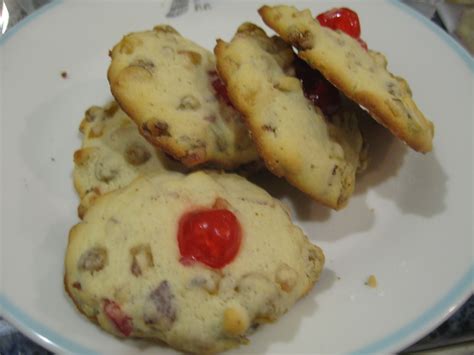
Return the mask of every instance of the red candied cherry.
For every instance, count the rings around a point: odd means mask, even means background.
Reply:
[[[132,318],[123,312],[120,307],[116,302],[106,299],[105,299],[103,303],[103,308],[104,312],[108,318],[112,321],[119,331],[125,336],[129,336],[132,332],[133,328]]]
[[[323,27],[328,27],[334,30],[340,30],[351,36],[355,38],[359,38],[361,33],[360,24],[359,19],[357,13],[352,10],[348,8],[343,7],[341,8],[335,8],[320,14],[316,18],[320,23]]]
[[[200,210],[189,212],[183,215],[179,222],[178,241],[182,264],[188,264],[194,261],[200,262],[212,268],[221,268],[228,264],[234,259],[238,252],[240,247],[242,235],[240,223],[232,212],[226,209],[211,209],[207,210]]]
[[[366,42],[361,39],[360,36],[361,32],[360,23],[357,13],[352,10],[348,8],[335,8],[318,15],[316,18],[322,26],[330,28],[334,30],[340,30],[351,36],[356,39],[363,48],[367,50],[368,48]]]
[[[319,107],[324,114],[330,115],[336,112],[340,106],[340,98],[339,91],[316,70],[312,69],[306,62],[298,58],[295,63],[296,76],[302,81],[304,94],[314,105]]]
[[[226,86],[215,70],[213,71],[209,71],[208,74],[209,77],[212,85],[215,91],[217,96],[224,102],[228,105],[232,107],[232,104],[229,98]]]

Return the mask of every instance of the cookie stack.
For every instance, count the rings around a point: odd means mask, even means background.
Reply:
[[[65,262],[65,289],[81,312],[108,332],[118,336],[160,340],[179,350],[201,353],[218,352],[246,343],[249,336],[260,324],[275,321],[314,286],[324,265],[324,255],[320,248],[310,243],[300,228],[293,224],[286,208],[266,192],[235,172],[251,171],[263,165],[318,202],[334,209],[343,208],[354,190],[356,175],[366,164],[367,148],[358,122],[367,112],[415,149],[424,152],[431,149],[433,126],[416,107],[406,82],[388,72],[383,55],[361,47],[359,42],[343,32],[323,27],[308,12],[284,6],[264,7],[259,11],[264,21],[282,37],[268,37],[262,29],[251,23],[242,24],[229,44],[219,39],[213,53],[184,38],[171,26],[161,25],[150,31],[127,34],[110,52],[111,62],[107,75],[115,101],[104,107],[90,107],[79,127],[84,137],[82,146],[74,155],[74,185],[81,199],[78,211],[82,221],[71,229]],[[334,96],[314,95],[316,76]]]

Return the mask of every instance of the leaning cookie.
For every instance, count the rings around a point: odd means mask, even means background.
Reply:
[[[412,99],[412,93],[408,84],[403,78],[395,76],[387,70],[387,61],[382,54],[369,50],[365,50],[358,41],[341,31],[337,31],[321,26],[309,10],[301,11],[289,6],[263,6],[259,11],[264,22],[274,30],[286,41],[298,49],[298,56],[307,62],[311,67],[320,71],[327,79],[347,96],[368,110],[372,117],[387,128],[395,135],[407,143],[413,149],[422,152],[427,152],[431,150],[434,131],[434,126],[423,114]]]
[[[112,93],[120,105],[137,124],[142,134],[150,142],[190,167],[205,165],[229,170],[258,160],[258,155],[239,113],[229,103],[215,69],[215,59],[211,52],[184,38],[170,26],[156,26],[155,30],[128,34],[111,51],[111,62],[108,72],[108,77]]]
[[[65,288],[79,310],[105,330],[118,336],[162,340],[174,348],[189,352],[204,353],[216,352],[247,343],[247,337],[259,324],[275,321],[312,288],[319,277],[324,263],[324,256],[320,248],[310,243],[299,227],[293,225],[285,208],[267,193],[238,175],[197,172],[186,176],[175,172],[139,178],[127,187],[99,197],[87,212],[83,221],[71,229],[65,260]]]
[[[356,173],[360,165],[360,155],[362,147],[362,138],[353,112],[343,110],[333,117],[331,123],[305,96],[300,82],[294,73],[294,54],[290,46],[278,37],[268,38],[264,31],[251,23],[241,25],[230,44],[219,40],[215,49],[218,71],[226,84],[229,96],[233,103],[244,115],[258,149],[268,168],[276,175],[283,176],[292,184],[318,201],[337,210],[345,206],[354,189]]]
[[[113,102],[104,107],[92,106],[86,111],[85,116],[80,125],[80,130],[83,135],[82,147],[74,153],[74,165],[73,178],[75,188],[81,200],[77,213],[81,218],[89,207],[97,197],[110,191],[126,186],[138,176],[149,173],[157,173],[172,169],[184,169],[177,163],[172,161],[145,140],[139,133],[133,121],[118,107],[117,103]]]

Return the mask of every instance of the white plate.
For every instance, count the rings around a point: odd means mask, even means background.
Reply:
[[[385,53],[392,71],[408,79],[420,108],[436,123],[435,151],[424,156],[412,151],[383,131],[373,147],[374,156],[369,171],[360,178],[356,193],[345,210],[336,213],[319,206],[286,185],[275,186],[270,190],[291,204],[298,222],[327,255],[327,266],[317,287],[276,324],[265,326],[252,336],[250,345],[242,347],[237,353],[370,352],[392,352],[409,345],[450,315],[469,296],[473,286],[473,189],[473,62],[469,55],[437,27],[397,2],[368,1],[343,3],[357,10],[361,18],[363,37],[371,47]],[[24,332],[53,351],[119,353],[172,351],[166,348],[132,341],[121,341],[99,330],[78,313],[64,293],[62,285],[63,257],[69,228],[78,221],[76,214],[77,198],[72,186],[72,153],[80,144],[78,125],[85,109],[94,104],[103,104],[111,97],[106,80],[109,48],[127,32],[151,28],[156,24],[166,22],[176,27],[182,34],[212,50],[216,36],[229,40],[240,22],[250,20],[263,25],[257,14],[258,1],[193,0],[181,16],[166,18],[171,1],[56,1],[14,28],[0,42],[2,165],[1,182],[2,270],[0,304],[3,314]],[[297,4],[299,8],[311,6],[314,14],[334,6],[334,2],[309,1]],[[364,280],[374,273],[380,282],[376,290],[365,286]],[[66,80],[59,75],[64,69],[70,74]]]

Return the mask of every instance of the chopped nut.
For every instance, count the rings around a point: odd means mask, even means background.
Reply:
[[[296,284],[298,275],[296,271],[285,263],[284,263],[280,265],[276,271],[275,279],[278,284],[279,284],[281,289],[286,292],[291,292],[291,291],[294,287]]]
[[[96,138],[102,136],[104,132],[104,125],[102,124],[96,124],[94,125],[93,125],[88,135],[89,138]]]
[[[90,157],[89,151],[85,149],[80,149],[76,151],[75,150],[73,157],[74,163],[78,165],[83,165],[87,162]]]
[[[299,50],[307,50],[312,48],[313,44],[313,39],[312,34],[308,31],[306,31],[302,32],[295,28],[290,31],[290,32],[288,37],[290,42]]]
[[[108,163],[101,160],[95,164],[95,177],[99,180],[108,183],[112,180],[117,177],[119,173],[119,169],[116,167]]]
[[[150,245],[139,245],[134,247],[130,249],[130,253],[132,258],[131,271],[134,276],[141,276],[145,271],[154,266],[153,257]]]
[[[145,136],[152,137],[160,137],[162,136],[169,137],[171,136],[169,132],[169,127],[167,123],[162,121],[148,121],[141,125],[142,130],[145,135]]]
[[[224,313],[223,326],[224,331],[228,334],[232,336],[237,336],[242,335],[246,332],[250,325],[249,316],[246,310],[242,306],[238,305],[235,305],[225,309]]]
[[[199,101],[195,96],[191,95],[187,95],[183,97],[182,97],[180,101],[180,103],[178,107],[179,110],[186,110],[190,109],[195,110],[201,107],[201,105]]]
[[[186,55],[194,65],[198,65],[201,63],[202,59],[201,53],[200,55],[199,53],[192,51],[186,50],[182,50],[177,52],[179,53],[178,54]]]
[[[151,74],[153,71],[155,67],[155,65],[151,60],[145,59],[139,59],[130,64],[130,66],[136,66],[142,68],[146,70]]]
[[[217,294],[219,290],[219,285],[221,278],[221,277],[218,273],[212,272],[212,273],[200,275],[195,277],[191,279],[189,283],[189,287],[198,287],[202,288],[210,294],[213,295]]]
[[[94,106],[90,108],[85,112],[85,120],[88,122],[93,122],[99,117],[101,112],[101,108],[97,107],[98,106]]]
[[[132,165],[137,166],[141,165],[147,162],[151,157],[151,155],[147,148],[142,145],[143,144],[138,143],[134,143],[128,147],[127,148],[125,152],[125,158],[128,163]]]
[[[89,271],[93,272],[95,271],[99,271],[103,269],[107,263],[107,252],[105,248],[101,247],[93,247],[82,254],[78,262],[78,267],[80,271]]]

